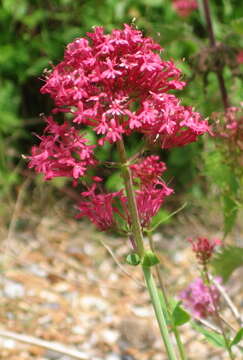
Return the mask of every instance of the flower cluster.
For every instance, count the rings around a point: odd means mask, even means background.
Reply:
[[[170,188],[161,180],[161,174],[165,171],[166,167],[164,163],[160,161],[158,156],[149,156],[136,164],[131,165],[132,175],[134,181],[134,185],[138,187],[135,191],[138,211],[142,227],[144,228],[149,225],[152,218],[159,210],[166,196],[168,196],[174,191]],[[97,187],[94,183],[89,190],[82,193],[82,196],[86,198],[79,203],[79,212],[78,217],[87,217],[102,231],[114,228],[119,229],[119,224],[117,221],[117,214],[120,218],[124,219],[126,224],[130,224],[130,220],[129,211],[127,205],[127,198],[124,194],[124,190],[107,194],[101,193],[96,193]]]
[[[159,138],[161,147],[167,148],[184,145],[196,140],[198,136],[208,131],[208,126],[205,120],[201,119],[200,115],[191,108],[180,105],[180,101],[173,95],[166,93],[172,89],[181,90],[186,84],[180,80],[180,71],[172,61],[165,61],[159,56],[163,49],[150,38],[143,37],[142,33],[132,27],[125,25],[123,30],[113,30],[111,34],[105,35],[102,27],[96,27],[93,33],[88,33],[89,40],[82,38],[78,39],[68,45],[64,55],[64,60],[56,66],[46,78],[46,82],[40,92],[50,94],[56,106],[53,112],[69,112],[72,116],[74,124],[89,126],[100,136],[99,145],[103,145],[105,141],[114,143],[121,139],[122,134],[129,135],[134,132],[139,132],[153,140]]]
[[[212,119],[214,123],[213,132],[216,137],[223,139],[226,144],[228,144],[231,153],[234,152],[242,152],[243,148],[243,102],[237,107],[230,107],[223,113],[212,113]],[[240,162],[240,168],[242,165]]]
[[[172,0],[173,2],[173,6],[178,15],[182,17],[186,17],[190,15],[192,12],[198,8],[198,5],[196,0]]]
[[[74,186],[82,176],[90,174],[89,170],[99,163],[94,154],[106,142],[113,144],[134,133],[141,133],[147,143],[158,144],[162,149],[185,145],[197,140],[198,136],[209,131],[207,121],[190,107],[181,105],[178,97],[167,92],[171,90],[180,90],[186,85],[181,79],[181,72],[172,61],[166,61],[161,58],[162,48],[149,37],[143,37],[142,33],[133,27],[124,24],[124,30],[114,30],[109,34],[105,34],[102,27],[96,27],[92,33],[88,33],[86,38],[79,38],[68,45],[65,51],[63,60],[50,71],[46,72],[45,83],[41,89],[41,93],[50,95],[54,103],[52,115],[46,119],[47,124],[43,135],[39,136],[40,144],[32,148],[32,153],[29,157],[29,166],[44,175],[46,180],[59,176],[72,177]],[[173,192],[160,178],[166,167],[157,156],[149,156],[131,166],[139,215],[143,227],[148,226],[152,218],[158,211],[165,198]],[[95,184],[87,185],[88,190],[81,194],[82,198],[79,204],[79,217],[87,216],[101,231],[117,226],[117,216],[130,223],[126,197],[123,190],[105,195],[97,184],[98,180],[93,179]],[[89,145],[84,133],[87,128],[95,133],[95,145]]]
[[[200,264],[205,265],[209,261],[213,254],[216,246],[222,245],[221,244],[221,240],[218,239],[210,240],[207,238],[199,237],[195,240],[189,239],[189,240],[192,245],[192,249],[195,254]]]
[[[184,305],[192,314],[196,318],[206,318],[211,315],[215,314],[215,306],[219,306],[220,294],[218,290],[215,285],[206,286],[201,278],[196,278],[186,289],[181,292],[179,296],[182,301]],[[214,279],[218,282],[220,282],[219,278]]]
[[[44,174],[45,180],[49,180],[55,177],[70,177],[76,180],[85,174],[87,167],[94,165],[95,161],[93,155],[93,150],[94,146],[87,145],[87,141],[73,126],[69,126],[67,122],[61,125],[54,121],[52,117],[48,117],[44,120],[48,123],[43,134],[45,135],[39,137],[41,141],[39,145],[32,148],[32,156],[27,157],[30,159],[29,166],[31,168],[35,167],[36,171]]]

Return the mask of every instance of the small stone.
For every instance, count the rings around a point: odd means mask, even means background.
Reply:
[[[109,344],[113,344],[116,343],[120,335],[118,331],[114,330],[106,329],[104,329],[100,334],[104,341]]]
[[[116,355],[118,354],[112,353],[110,354],[108,354],[105,359],[106,360],[120,360],[120,356]]]
[[[23,285],[19,283],[9,280],[5,280],[4,285],[3,292],[5,296],[12,299],[22,297],[24,297],[25,294],[25,290]]]
[[[103,311],[107,310],[108,304],[103,300],[97,297],[93,296],[84,296],[86,297],[82,297],[80,301],[81,301],[81,305],[88,309],[98,309],[99,311]]]

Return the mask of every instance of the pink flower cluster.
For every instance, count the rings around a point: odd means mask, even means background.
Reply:
[[[215,285],[210,285],[210,287],[204,284],[202,278],[196,278],[185,290],[180,293],[179,297],[182,301],[186,309],[190,311],[195,318],[206,318],[211,315],[215,314],[215,306],[219,306],[220,294],[218,290]],[[216,281],[220,282],[219,278],[216,279]]]
[[[213,254],[216,246],[220,246],[222,244],[221,240],[218,239],[210,240],[207,238],[199,237],[195,240],[189,239],[189,241],[192,245],[192,249],[196,256],[199,261],[200,264],[204,265],[209,261]]]
[[[173,4],[173,6],[178,15],[182,17],[186,17],[190,15],[192,12],[198,8],[198,5],[196,0],[172,0]]]
[[[45,180],[49,180],[55,177],[70,177],[76,180],[80,177],[84,175],[88,167],[96,163],[93,156],[93,150],[94,146],[87,145],[87,139],[80,135],[78,131],[72,126],[65,122],[61,125],[54,121],[52,117],[47,117],[45,120],[47,124],[43,135],[39,137],[41,141],[39,145],[32,148],[32,156],[29,156],[30,160],[29,165],[30,169],[34,167],[38,173],[43,173],[45,177]]]
[[[213,131],[215,136],[227,139],[231,145],[238,147],[241,150],[243,150],[243,102],[240,107],[229,107],[224,114],[218,113],[213,113],[212,118],[214,121],[214,127]]]
[[[64,54],[64,59],[47,74],[41,92],[50,95],[54,102],[53,115],[45,119],[47,124],[43,136],[38,136],[40,144],[32,148],[32,153],[29,157],[29,167],[44,175],[46,180],[61,176],[72,177],[74,186],[82,176],[89,175],[89,170],[99,163],[96,159],[95,153],[105,142],[114,143],[134,133],[142,134],[148,143],[157,143],[162,149],[185,145],[197,140],[198,136],[209,131],[207,122],[189,106],[182,106],[178,98],[167,91],[174,90],[181,90],[185,84],[180,78],[181,72],[172,61],[166,61],[161,58],[162,48],[150,38],[144,37],[141,32],[125,24],[123,30],[114,30],[109,34],[105,34],[102,27],[96,27],[93,32],[87,34],[88,39],[84,38],[77,39],[68,45]],[[142,226],[147,226],[158,211],[166,196],[173,192],[166,186],[161,177],[166,168],[157,156],[150,156],[131,166],[136,193],[137,204]],[[96,177],[94,185],[87,186],[88,191],[82,193],[82,200],[79,205],[79,217],[86,216],[102,230],[117,226],[117,216],[130,222],[127,206],[127,200],[123,191],[107,194],[99,190]],[[87,128],[95,133],[97,141],[94,145],[89,145],[84,133]]]
[[[123,30],[113,30],[111,34],[104,34],[103,27],[96,27],[93,33],[88,33],[89,40],[82,38],[78,39],[68,45],[64,55],[64,60],[55,67],[47,77],[45,85],[41,89],[42,93],[50,94],[56,106],[53,112],[69,112],[72,116],[73,124],[90,126],[100,138],[98,144],[103,145],[105,141],[114,143],[121,139],[122,134],[129,135],[134,132],[139,132],[153,140],[160,140],[161,147],[167,148],[184,145],[196,140],[198,136],[208,131],[208,126],[205,120],[201,119],[200,115],[191,108],[180,105],[180,101],[173,94],[167,94],[168,90],[174,89],[181,90],[186,84],[180,80],[180,71],[172,61],[165,61],[159,56],[163,49],[150,38],[143,37],[142,33],[132,27],[125,25]]]
[[[159,210],[166,196],[169,196],[173,191],[172,189],[168,188],[161,178],[162,173],[166,170],[165,164],[159,160],[159,156],[150,156],[136,164],[131,166],[133,176],[134,184],[137,189],[135,189],[137,206],[142,228],[148,226],[152,218]],[[124,194],[124,190],[117,192],[107,194],[101,193],[96,193],[97,185],[93,184],[89,190],[81,194],[86,198],[80,202],[78,207],[79,211],[78,218],[83,217],[88,217],[100,230],[117,229],[119,228],[119,223],[117,220],[117,216],[119,216],[120,220],[124,220],[126,224],[130,224],[129,211],[127,207],[127,199]]]

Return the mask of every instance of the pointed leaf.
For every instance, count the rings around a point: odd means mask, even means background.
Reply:
[[[199,325],[195,322],[192,322],[192,326],[195,330],[203,335],[204,335],[205,339],[212,344],[217,347],[226,348],[226,345],[224,339],[222,335],[212,331],[210,331]]]
[[[231,340],[230,347],[232,347],[234,345],[238,344],[243,338],[243,328],[241,328],[237,333],[232,341]]]
[[[175,326],[180,326],[190,321],[190,316],[182,307],[180,302],[177,302],[177,303],[172,313],[172,318]]]

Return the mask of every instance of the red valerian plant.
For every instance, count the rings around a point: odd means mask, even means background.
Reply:
[[[123,30],[113,30],[110,35],[105,35],[102,27],[96,27],[93,32],[87,34],[90,40],[82,38],[76,40],[67,46],[63,60],[46,75],[45,84],[41,89],[42,94],[49,94],[54,102],[53,116],[46,118],[47,125],[44,131],[44,135],[39,137],[41,141],[39,145],[32,148],[29,165],[45,175],[46,180],[59,176],[72,177],[76,182],[92,167],[98,163],[94,155],[95,148],[101,146],[106,142],[115,143],[121,140],[122,136],[128,136],[135,132],[143,134],[148,142],[160,144],[161,148],[168,148],[185,145],[197,140],[198,136],[208,131],[207,122],[196,112],[190,107],[182,106],[176,95],[168,94],[168,90],[181,90],[185,84],[180,78],[181,74],[172,61],[165,61],[160,56],[163,49],[150,38],[143,37],[142,33],[132,27],[125,25]],[[130,167],[134,178],[140,179],[140,187],[136,193],[140,217],[143,224],[148,224],[152,216],[156,214],[165,197],[173,191],[167,189],[162,181],[158,179],[165,167],[156,157],[150,157],[146,160]],[[97,210],[97,218],[91,215],[87,201],[104,203],[104,209],[110,210],[115,197],[123,197],[122,193],[95,195],[94,187],[89,197],[86,192],[81,195],[86,198],[79,204],[80,216],[88,216],[96,224],[100,223],[98,217],[102,214]],[[80,130],[91,127],[98,137],[97,144],[90,146]],[[52,117],[58,113],[70,114],[61,124]],[[97,226],[101,229],[107,230],[108,224],[112,225],[115,223],[107,218],[104,224]],[[127,202],[123,199],[123,205]]]
[[[42,136],[38,136],[41,144],[32,148],[32,154],[29,158],[29,166],[44,175],[46,180],[59,176],[65,176],[73,179],[73,186],[81,184],[87,188],[81,194],[81,199],[78,205],[78,217],[88,217],[101,231],[116,229],[127,233],[133,244],[133,248],[136,253],[137,264],[141,264],[167,353],[170,360],[177,360],[160,303],[159,294],[154,282],[150,267],[159,261],[153,253],[144,249],[143,233],[148,230],[152,219],[158,212],[166,197],[174,192],[167,186],[161,177],[166,168],[157,155],[144,156],[144,152],[151,152],[155,143],[163,149],[186,145],[197,140],[199,136],[209,131],[208,123],[192,107],[181,105],[180,100],[169,90],[180,90],[186,85],[181,79],[181,73],[172,60],[166,61],[161,58],[163,49],[149,37],[144,37],[140,31],[128,25],[124,25],[124,30],[114,30],[109,34],[105,34],[102,27],[95,27],[92,33],[87,34],[88,39],[84,38],[77,39],[67,46],[64,55],[64,60],[47,72],[41,92],[50,95],[54,103],[52,115],[46,119],[47,125]],[[111,193],[104,193],[101,185],[102,179],[98,176],[93,176],[94,171],[102,166],[107,166],[107,162],[101,163],[97,156],[99,150],[106,142],[116,145],[120,162],[108,164],[119,168],[124,184],[124,189]],[[128,160],[125,145],[127,138],[136,132],[142,137],[140,151]],[[90,145],[84,132],[88,130],[92,130],[96,139],[95,143]],[[182,353],[182,345],[177,336],[178,346]]]

